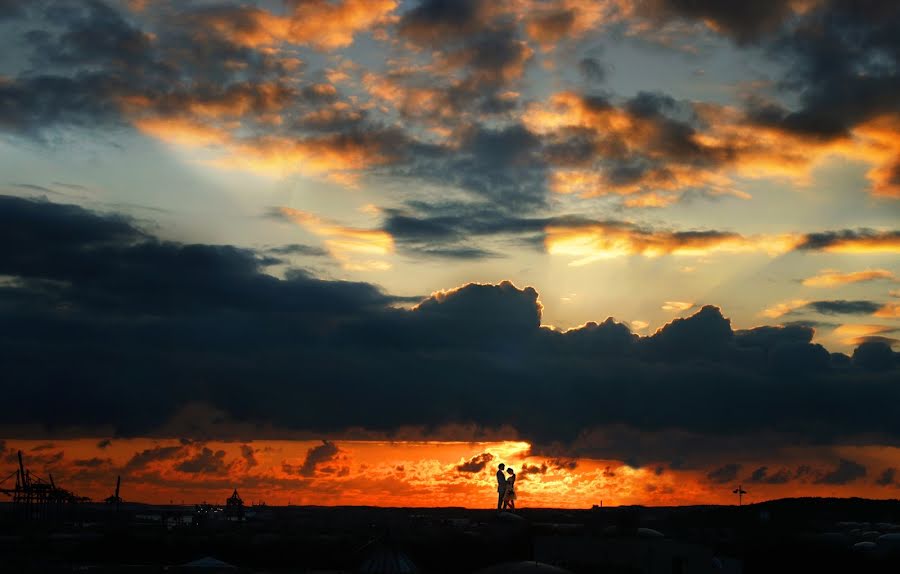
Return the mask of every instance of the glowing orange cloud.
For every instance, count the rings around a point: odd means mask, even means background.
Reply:
[[[393,236],[383,230],[362,229],[343,226],[330,222],[308,212],[281,206],[279,212],[316,235],[324,238],[324,243],[330,254],[341,263],[345,269],[359,271],[386,270],[391,268],[390,262],[380,259],[394,252]]]
[[[682,146],[674,148],[667,143],[667,125],[654,116],[644,117],[607,101],[588,98],[573,92],[557,92],[546,101],[529,104],[521,119],[530,130],[554,140],[574,131],[593,133],[597,140],[595,156],[582,165],[573,168],[564,157],[559,168],[551,173],[549,185],[555,192],[591,195],[653,193],[645,199],[633,199],[625,205],[636,207],[665,205],[677,199],[684,189],[703,188],[714,194],[726,194],[747,198],[747,194],[737,188],[734,178],[785,178],[797,185],[810,185],[812,171],[830,158],[839,156],[873,165],[867,176],[872,183],[872,194],[888,197],[900,197],[900,188],[896,182],[897,159],[900,155],[900,118],[885,115],[855,127],[850,137],[832,140],[814,140],[773,127],[759,125],[750,121],[742,110],[733,107],[707,103],[686,103],[701,120],[704,127],[686,135]],[[595,159],[612,159],[633,153],[659,162],[659,167],[651,166],[633,179],[623,183],[612,179],[592,164]],[[604,141],[615,141],[617,146],[604,146]],[[690,161],[696,157],[704,161]]]
[[[802,283],[804,286],[815,287],[834,287],[853,283],[866,282],[883,279],[888,280],[896,280],[894,273],[885,269],[870,269],[862,271],[844,273],[833,269],[824,269],[814,276],[804,279]]]
[[[837,336],[842,337],[842,342],[847,345],[857,345],[866,340],[866,338],[891,332],[895,329],[889,326],[873,324],[843,324],[836,328],[833,333]]]
[[[356,34],[369,30],[384,22],[397,7],[396,0],[344,0],[337,2],[325,0],[295,2],[292,11],[284,17],[259,8],[251,7],[229,10],[211,11],[202,15],[203,23],[236,44],[251,47],[267,46],[283,42],[295,44],[307,44],[322,50],[331,50],[351,45]]]
[[[374,136],[350,137],[337,135],[300,139],[272,136],[232,142],[227,155],[210,163],[217,166],[247,170],[263,175],[278,177],[298,173],[305,175],[323,177],[348,186],[354,186],[364,170],[373,166],[386,164],[396,160]]]
[[[803,307],[809,304],[809,300],[799,299],[795,299],[789,301],[776,304],[762,311],[759,315],[770,318],[778,318],[795,310]]]
[[[661,308],[662,310],[680,312],[690,309],[696,305],[692,302],[674,301],[665,301]]]
[[[557,42],[566,38],[577,38],[603,25],[618,21],[622,18],[624,2],[608,2],[592,0],[557,0],[550,2],[530,3],[524,11],[525,19],[525,29],[529,36],[539,44],[544,51],[552,50]]]
[[[171,118],[143,118],[135,121],[135,127],[142,132],[169,143],[191,147],[226,144],[230,138],[227,131],[191,119],[176,117]]]
[[[576,257],[570,265],[579,266],[599,260],[640,254],[645,257],[656,257],[664,255],[689,256],[700,256],[718,253],[765,253],[772,256],[789,251],[798,243],[797,235],[751,236],[747,237],[732,233],[710,232],[684,232],[648,231],[625,225],[591,224],[593,225],[568,227],[560,225],[551,225],[546,228],[545,246],[548,253]]]
[[[874,313],[874,317],[887,318],[900,318],[900,303],[894,302],[888,302]]]

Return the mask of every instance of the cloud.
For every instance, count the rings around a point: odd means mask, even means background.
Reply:
[[[872,314],[882,308],[881,304],[873,301],[859,300],[854,301],[842,300],[826,300],[822,301],[814,301],[807,304],[806,307],[816,312],[829,315],[844,314],[861,314],[865,315]]]
[[[363,229],[343,226],[330,222],[308,212],[281,206],[276,213],[302,226],[309,231],[323,238],[326,248],[331,255],[340,262],[345,269],[360,271],[369,270],[389,270],[392,264],[384,259],[394,251],[393,237],[387,232],[376,229]]]
[[[321,445],[310,448],[307,452],[306,456],[301,465],[295,466],[285,463],[282,469],[289,474],[296,474],[306,477],[311,477],[315,475],[320,466],[336,460],[342,451],[334,443],[327,440],[323,440]]]
[[[696,305],[692,302],[674,301],[667,301],[661,306],[662,310],[680,312],[688,310],[694,307]]]
[[[893,467],[890,467],[883,470],[883,471],[876,480],[875,483],[880,486],[887,486],[891,485],[895,482],[897,474],[897,469]]]
[[[824,474],[813,482],[820,484],[841,485],[849,483],[865,477],[867,473],[866,467],[854,461],[846,459],[840,459],[838,466],[833,470]]]
[[[778,318],[802,308],[806,307],[809,303],[809,301],[802,299],[795,299],[790,301],[779,303],[765,309],[759,314],[765,317],[772,318]]]
[[[494,455],[486,452],[477,455],[466,461],[456,466],[456,470],[461,473],[480,473],[490,462],[494,460]]]
[[[791,473],[787,468],[782,468],[773,473],[770,474],[768,466],[761,466],[754,470],[747,481],[751,483],[776,484],[787,484],[791,479]]]
[[[10,366],[0,381],[0,390],[20,407],[6,414],[3,425],[9,437],[41,425],[61,435],[92,428],[127,436],[173,436],[239,438],[250,428],[263,436],[328,436],[300,463],[286,462],[289,473],[341,472],[346,464],[320,462],[337,455],[334,441],[357,432],[388,438],[401,431],[440,439],[460,424],[532,443],[534,456],[567,457],[593,455],[658,462],[701,459],[765,445],[843,444],[874,436],[888,443],[900,438],[894,406],[900,399],[896,384],[897,355],[884,343],[865,342],[846,364],[838,365],[823,347],[811,343],[811,329],[800,325],[735,331],[721,309],[708,305],[643,337],[611,318],[564,332],[541,326],[542,306],[537,290],[509,283],[464,285],[429,295],[410,308],[395,308],[396,299],[371,284],[322,280],[295,269],[281,278],[268,275],[260,254],[243,248],[164,242],[119,215],[103,215],[70,205],[0,197],[0,274],[16,279],[0,285],[0,317],[9,328],[0,332],[0,363]],[[193,461],[184,468],[220,470],[233,462],[190,442],[140,451],[124,466],[130,472],[153,472],[157,466]],[[891,332],[889,327],[841,327],[836,336],[869,337]],[[204,407],[206,415],[189,417],[183,428],[172,424],[192,406]],[[51,392],[71,406],[61,413],[40,399]],[[503,225],[539,230],[542,223],[514,217]],[[509,400],[501,413],[495,407],[497,395]],[[666,436],[665,447],[651,437]]]
[[[174,465],[174,469],[180,472],[194,474],[222,475],[227,474],[230,465],[225,462],[225,450],[214,451],[206,447],[204,447],[192,457],[186,459]]]
[[[891,346],[883,341],[871,340],[866,340],[859,345],[854,351],[852,357],[853,364],[866,370],[873,371],[887,371],[891,370],[897,366],[897,361],[896,354],[891,350]]]
[[[834,253],[900,253],[900,231],[880,231],[868,229],[847,230],[833,231],[807,234],[797,245],[797,250],[813,250]]]
[[[876,317],[885,318],[900,318],[900,303],[894,302],[888,302],[881,306],[872,314]]]
[[[732,233],[713,230],[695,231],[670,231],[650,229],[623,222],[597,222],[572,225],[550,223],[546,228],[545,246],[548,253],[575,257],[570,265],[579,266],[605,259],[636,255],[653,258],[666,255],[683,256],[697,256],[718,253],[761,253],[773,255],[789,251],[795,242],[791,235],[750,237]]]
[[[403,14],[398,25],[399,33],[422,45],[430,44],[435,45],[466,38],[483,27],[491,13],[491,3],[483,0],[421,0],[415,7]]]
[[[741,464],[729,463],[712,471],[707,474],[707,479],[716,484],[722,484],[729,483],[735,480],[741,468]]]
[[[248,6],[229,6],[223,5],[198,9],[188,15],[198,27],[210,28],[235,44],[254,47],[272,45],[282,42],[294,44],[308,44],[320,50],[331,50],[348,46],[353,43],[356,34],[367,31],[384,21],[397,7],[396,0],[342,0],[335,2],[324,0],[301,1],[291,0],[287,3],[286,15],[280,16],[266,10]]]
[[[160,447],[154,447],[150,449],[146,449],[134,454],[125,465],[124,469],[129,472],[143,470],[155,462],[172,460],[181,456],[185,451],[184,446],[164,446]]]
[[[862,300],[829,300],[809,301],[802,299],[793,300],[776,304],[762,311],[760,315],[771,318],[778,318],[785,315],[802,313],[807,311],[827,315],[872,315],[879,316],[883,309],[889,308],[889,304],[885,305],[874,301]]]
[[[266,252],[278,255],[286,255],[317,256],[322,256],[327,255],[327,251],[319,247],[296,243],[295,243],[268,248]]]
[[[256,452],[252,446],[244,444],[246,445],[241,445],[241,455],[244,460],[246,465],[248,469],[258,466],[258,461],[255,456]]]
[[[587,82],[600,83],[604,82],[608,74],[608,68],[597,59],[595,58],[584,58],[579,61],[578,69]]]
[[[840,325],[834,329],[833,334],[840,337],[849,344],[859,344],[868,338],[894,332],[896,329],[890,326],[875,324],[848,323]]]
[[[803,286],[825,288],[843,286],[843,285],[882,280],[896,281],[897,279],[893,272],[888,270],[879,268],[853,272],[841,272],[837,270],[829,269],[823,270],[813,276],[804,279],[802,282]]]

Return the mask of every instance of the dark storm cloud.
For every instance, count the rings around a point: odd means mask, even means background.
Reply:
[[[118,11],[98,0],[91,0],[75,5],[67,3],[51,2],[44,5],[44,17],[46,21],[64,25],[63,31],[57,35],[45,30],[36,29],[25,33],[25,39],[33,48],[34,58],[39,65],[58,65],[73,66],[89,64],[119,68],[136,67],[140,69],[153,64],[152,53],[152,37],[128,23]]]
[[[268,248],[265,252],[277,255],[292,255],[315,256],[327,256],[327,251],[319,247],[296,243],[276,247]]]
[[[244,444],[246,445],[241,445],[241,455],[245,462],[248,468],[252,468],[258,465],[258,461],[255,456],[256,450],[252,446]]]
[[[900,231],[882,231],[863,228],[854,230],[850,229],[812,233],[806,234],[796,248],[800,250],[826,250],[832,248],[838,248],[846,246],[852,247],[857,245],[866,246],[875,246],[900,243]]]
[[[462,463],[456,467],[456,470],[461,473],[477,473],[482,471],[494,458],[493,454],[489,453],[481,453]]]
[[[478,125],[464,131],[459,147],[455,149],[429,149],[427,155],[419,156],[409,165],[400,165],[394,171],[396,175],[411,175],[441,185],[455,186],[469,192],[475,201],[492,203],[507,213],[528,213],[546,204],[547,190],[545,183],[547,165],[542,155],[541,139],[519,123],[496,129]]]
[[[708,22],[710,26],[742,43],[758,40],[761,36],[775,31],[792,12],[790,2],[786,0],[762,0],[751,2],[723,2],[716,0],[638,0],[637,5],[638,14],[658,20],[681,19]]]
[[[123,90],[119,80],[103,74],[85,73],[74,77],[56,76],[38,76],[0,82],[0,129],[18,135],[40,138],[47,128],[59,126],[72,126],[85,128],[103,126],[114,126],[120,123],[120,112],[112,99]]]
[[[517,476],[520,479],[524,479],[530,475],[543,475],[548,471],[548,467],[546,463],[542,463],[540,466],[536,465],[531,465],[527,464],[523,464]]]
[[[531,51],[527,44],[520,38],[518,27],[512,24],[505,24],[468,38],[465,46],[447,54],[447,59],[455,65],[464,65],[470,75],[470,81],[481,88],[501,87],[521,76],[524,67],[531,57]]]
[[[735,479],[741,467],[741,465],[734,463],[729,463],[712,471],[707,474],[707,479],[714,483],[720,484],[729,483]]]
[[[824,300],[822,301],[815,301],[804,306],[804,309],[810,309],[818,313],[831,315],[840,314],[859,314],[868,315],[873,313],[882,307],[882,304],[874,301],[860,300]]]
[[[607,65],[606,67],[599,59],[587,57],[580,60],[578,66],[579,71],[588,82],[595,83],[600,83],[604,82],[608,73]]]
[[[895,2],[854,2],[850,0],[832,0],[818,5],[802,16],[796,24],[788,27],[773,41],[770,50],[774,57],[790,64],[790,70],[782,82],[782,88],[799,95],[800,105],[795,109],[786,109],[777,104],[765,103],[751,106],[751,115],[761,124],[776,126],[796,134],[825,139],[846,136],[853,126],[883,114],[900,112],[900,41],[896,32],[900,24],[900,6]]]
[[[306,456],[302,464],[297,466],[284,463],[282,466],[284,471],[290,474],[296,474],[301,476],[310,477],[314,476],[317,470],[322,465],[334,461],[339,455],[341,450],[332,442],[323,439],[322,444],[308,449]]]
[[[33,68],[0,81],[0,129],[21,136],[46,140],[57,128],[74,127],[89,130],[129,125],[136,114],[170,116],[187,113],[193,104],[222,109],[240,99],[254,100],[249,109],[256,113],[271,111],[271,106],[300,96],[282,80],[286,72],[279,59],[263,51],[237,45],[194,17],[194,12],[204,8],[187,5],[179,12],[166,7],[147,20],[130,21],[119,7],[97,0],[75,3],[40,0],[30,5],[42,18],[28,21],[31,28],[24,32],[25,45],[30,51]],[[300,93],[323,93],[308,85]]]
[[[17,18],[25,13],[25,8],[27,4],[27,0],[0,0],[0,21],[7,19]]]
[[[225,450],[214,451],[206,447],[204,447],[192,457],[186,459],[178,463],[174,466],[175,470],[186,473],[199,474],[225,474],[228,470],[228,465],[225,461]]]
[[[747,481],[751,483],[774,484],[785,484],[791,480],[791,471],[785,468],[780,469],[771,473],[769,467],[765,466],[761,466],[754,470]]]
[[[573,228],[596,225],[619,227],[630,227],[629,223],[611,220],[601,221],[576,216],[528,217],[514,210],[509,211],[500,207],[495,202],[441,202],[427,203],[419,201],[411,201],[402,209],[385,209],[381,228],[390,234],[402,249],[413,254],[427,254],[433,252],[439,256],[473,259],[499,256],[497,252],[486,248],[485,239],[495,238],[513,242],[532,249],[544,250],[545,227],[555,225]],[[479,247],[471,245],[473,238],[479,238]]]
[[[854,461],[846,459],[840,459],[837,467],[814,481],[818,484],[844,485],[865,477],[867,473],[866,467]]]
[[[434,96],[442,100],[435,110],[439,113],[430,119],[440,122],[447,120],[441,116],[449,110],[454,111],[453,117],[475,114],[504,114],[517,108],[516,100],[503,97],[503,92],[520,79],[531,60],[532,50],[522,36],[520,26],[511,19],[500,15],[496,5],[482,0],[476,1],[452,2],[428,0],[420,3],[402,16],[397,28],[401,36],[422,47],[430,49],[440,76],[448,72],[460,72],[462,76],[460,80],[444,81]],[[435,86],[435,76],[421,77],[413,75],[408,78],[394,77],[407,85],[421,84]],[[418,109],[400,110],[408,117],[420,114]]]
[[[891,344],[896,340],[890,339],[889,341],[875,340],[868,338],[857,347],[853,352],[852,357],[852,361],[855,366],[870,371],[889,371],[898,367],[898,353],[894,353],[891,349]]]
[[[484,25],[484,16],[488,3],[484,0],[422,0],[402,16],[397,28],[401,34],[419,43],[437,45],[467,37]]]
[[[893,467],[885,468],[876,480],[875,483],[880,486],[888,486],[894,483],[897,476],[897,469]]]
[[[437,433],[445,425],[511,426],[535,446],[535,456],[576,456],[570,451],[547,452],[552,445],[580,444],[579,451],[656,462],[728,452],[734,455],[750,434],[775,433],[783,438],[766,444],[830,444],[865,435],[878,435],[888,443],[900,441],[895,405],[900,401],[896,355],[884,343],[865,343],[849,363],[837,367],[826,349],[811,343],[811,329],[798,326],[735,331],[719,309],[707,305],[690,317],[671,322],[652,336],[640,337],[612,318],[563,333],[542,328],[538,292],[509,284],[467,286],[428,297],[412,310],[391,307],[397,300],[370,284],[320,280],[296,270],[281,278],[267,275],[257,252],[232,247],[182,244],[157,240],[125,218],[42,201],[0,197],[0,274],[13,278],[0,288],[0,369],[0,391],[19,408],[6,412],[4,429],[36,424],[63,434],[72,428],[114,428],[117,435],[157,435],[187,405],[206,404],[231,423],[338,436],[350,427],[389,434],[402,425]],[[197,458],[198,449],[189,442],[177,447],[157,447],[137,454],[125,467],[137,470],[161,460]],[[326,464],[339,456],[335,443],[325,442],[289,471],[310,477],[320,463],[338,473],[344,467]],[[593,429],[630,430],[590,445]],[[502,220],[503,229],[536,229],[533,220]],[[449,233],[438,224],[423,230],[408,222],[419,236],[443,236]],[[216,453],[202,455],[196,467],[214,468]],[[507,397],[505,409],[496,409],[496,396]],[[489,221],[476,224],[487,229],[499,223]]]
[[[164,447],[153,447],[134,454],[125,465],[125,470],[141,470],[145,468],[150,464],[154,462],[177,459],[184,451],[183,446],[166,446]]]

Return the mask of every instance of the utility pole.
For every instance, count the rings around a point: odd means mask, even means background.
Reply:
[[[742,496],[747,493],[746,491],[742,489],[742,485],[739,485],[735,490],[734,488],[733,493],[738,495],[739,499],[739,507],[742,506]]]

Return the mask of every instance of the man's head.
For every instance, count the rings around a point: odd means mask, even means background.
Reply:
[[[505,465],[504,463],[500,463],[498,466],[499,470],[503,471],[505,469]]]

